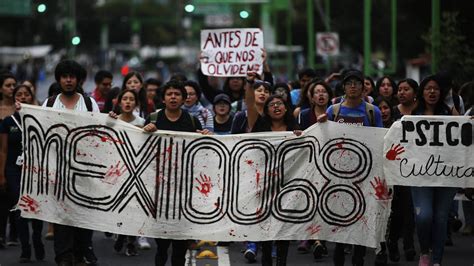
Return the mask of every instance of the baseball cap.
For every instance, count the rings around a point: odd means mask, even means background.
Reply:
[[[364,82],[364,78],[363,73],[357,70],[349,70],[344,76],[343,83],[344,83],[351,78],[354,78],[362,82]]]
[[[221,101],[223,101],[227,102],[230,106],[231,102],[231,101],[228,95],[222,93],[215,96],[213,103],[214,104],[216,104]]]

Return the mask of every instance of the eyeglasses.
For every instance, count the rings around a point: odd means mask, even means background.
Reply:
[[[284,103],[280,101],[278,102],[271,102],[267,105],[270,107],[279,107],[283,105],[284,105]]]
[[[345,84],[344,85],[348,87],[350,86],[354,86],[358,87],[362,86],[362,82],[358,80],[352,80],[345,82]]]

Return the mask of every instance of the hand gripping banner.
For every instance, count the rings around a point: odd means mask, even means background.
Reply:
[[[375,247],[382,241],[390,208],[390,194],[383,173],[383,143],[384,129],[347,126],[331,122],[313,126],[299,138],[289,132],[248,134],[224,136],[205,136],[197,134],[162,131],[150,134],[128,124],[97,113],[81,113],[28,106],[22,106],[23,139],[25,158],[22,173],[21,196],[19,204],[23,216],[63,224],[122,234],[177,239],[197,239],[225,241],[300,239],[320,239]]]

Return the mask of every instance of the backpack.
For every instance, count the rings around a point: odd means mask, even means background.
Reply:
[[[85,95],[83,95],[83,96],[87,110],[90,112],[92,112],[93,111],[92,102],[91,98],[89,96]],[[48,98],[46,106],[48,107],[52,107],[53,106],[56,99],[58,95],[54,95],[54,96]]]
[[[370,126],[374,127],[376,126],[375,122],[374,111],[374,105],[371,104],[367,102],[365,102],[365,111],[369,121]],[[341,107],[341,103],[337,103],[337,104],[332,105],[333,117],[334,121],[339,115]]]
[[[158,109],[154,112],[153,112],[149,115],[150,121],[150,123],[156,124],[158,116],[158,114],[164,109]],[[196,126],[194,117],[188,112],[186,112],[190,118],[192,123],[192,127],[193,126],[195,130],[196,128]]]

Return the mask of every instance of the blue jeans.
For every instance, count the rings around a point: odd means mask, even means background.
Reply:
[[[432,263],[441,263],[447,234],[447,224],[452,202],[456,193],[458,190],[457,188],[443,187],[412,187],[412,195],[415,213],[416,228],[421,250],[421,254],[429,254],[429,249],[432,248]]]

